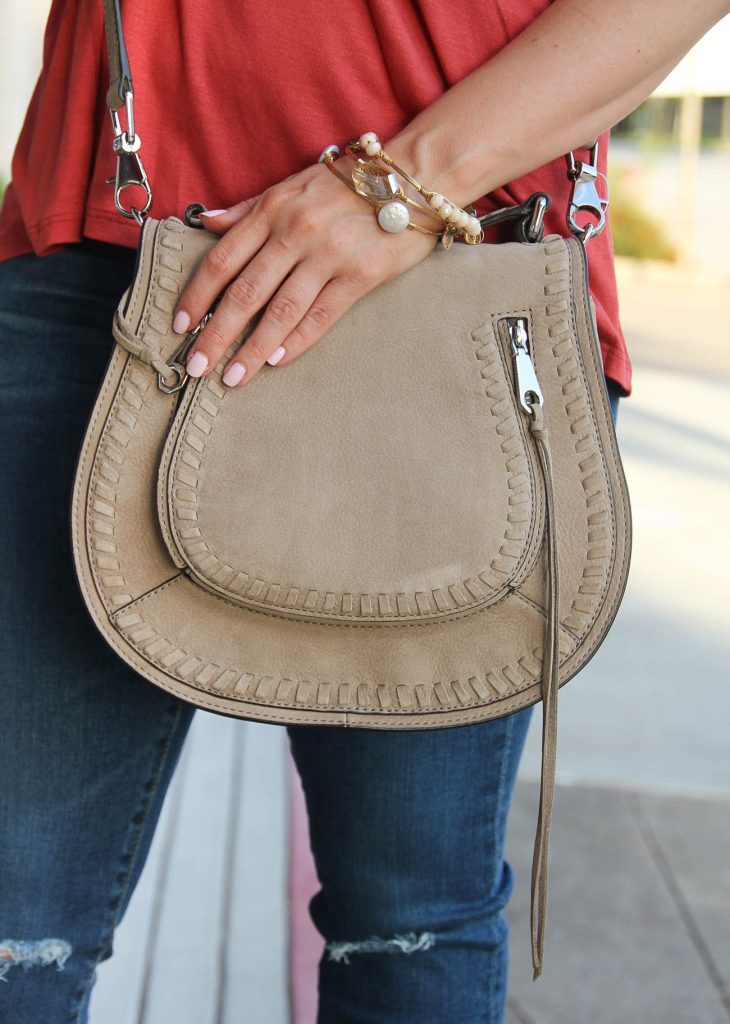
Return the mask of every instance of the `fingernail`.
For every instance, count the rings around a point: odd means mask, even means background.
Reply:
[[[203,352],[195,351],[188,359],[186,365],[186,370],[189,376],[194,377],[200,377],[206,369],[208,365],[208,358]]]
[[[241,362],[231,362],[227,367],[223,374],[223,382],[227,385],[232,387],[238,384],[243,378],[246,372],[246,368]]]
[[[188,313],[183,310],[179,310],[175,315],[172,325],[174,333],[182,334],[186,332],[190,324],[190,317]]]
[[[206,211],[201,211],[200,216],[205,217],[215,217],[228,212],[228,209],[218,209],[214,210]]]
[[[283,358],[286,353],[286,349],[280,346],[268,357],[267,362],[271,365],[276,365]]]

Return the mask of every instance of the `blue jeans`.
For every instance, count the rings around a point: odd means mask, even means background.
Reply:
[[[91,407],[113,343],[109,329],[113,311],[133,271],[134,251],[87,240],[49,256],[22,255],[0,264],[0,420],[3,432],[0,543],[0,624],[3,636],[0,771],[0,1014],[4,1024],[85,1024],[97,964],[111,955],[113,936],[141,873],[164,798],[195,710],[146,682],[113,653],[96,630],[82,602],[73,570],[68,515],[75,461]],[[313,921],[328,943],[320,964],[318,1024],[497,1024],[503,1020],[507,971],[507,924],[503,911],[513,889],[512,867],[502,858],[506,820],[532,707],[493,721],[461,727],[399,732],[307,726],[288,727],[291,748],[306,794],[312,848],[322,886],[309,904]]]

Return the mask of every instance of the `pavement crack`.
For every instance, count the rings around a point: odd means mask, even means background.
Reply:
[[[704,938],[692,912],[684,897],[680,884],[644,809],[637,792],[624,793],[627,805],[648,850],[686,928],[690,938],[730,1020],[730,991]]]

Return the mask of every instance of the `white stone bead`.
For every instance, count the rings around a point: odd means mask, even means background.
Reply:
[[[375,133],[371,132],[367,132],[360,136],[359,143],[365,150],[369,144],[374,142],[379,143],[378,137]]]
[[[466,212],[462,210],[458,221],[457,225],[461,230],[466,229],[470,219],[470,216]]]
[[[380,152],[381,148],[379,141],[375,140],[377,141],[367,143],[365,147],[365,151],[368,156],[373,157],[377,156]]]
[[[441,206],[438,211],[439,215],[445,220],[448,220],[453,208],[451,204],[445,201]]]
[[[399,201],[395,201],[383,205],[378,211],[377,217],[380,225],[383,229],[391,233],[399,233],[405,229],[410,221],[410,215],[406,204]]]
[[[478,218],[470,215],[466,228],[468,234],[473,237],[478,236],[482,229]]]
[[[449,221],[452,225],[457,226],[461,216],[463,212],[459,207],[453,205],[451,212],[449,216]]]
[[[440,194],[434,192],[428,201],[431,208],[437,211],[442,207],[445,201],[444,197]]]

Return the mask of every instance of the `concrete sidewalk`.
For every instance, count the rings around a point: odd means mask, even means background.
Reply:
[[[560,786],[556,791],[551,846],[545,957],[542,976],[533,983],[530,947],[530,867],[538,797],[537,784],[520,783],[511,814],[507,856],[515,872],[515,892],[507,910],[511,929],[510,973],[507,1024],[726,1024],[730,1018],[730,801],[650,794],[638,790],[589,786]]]

